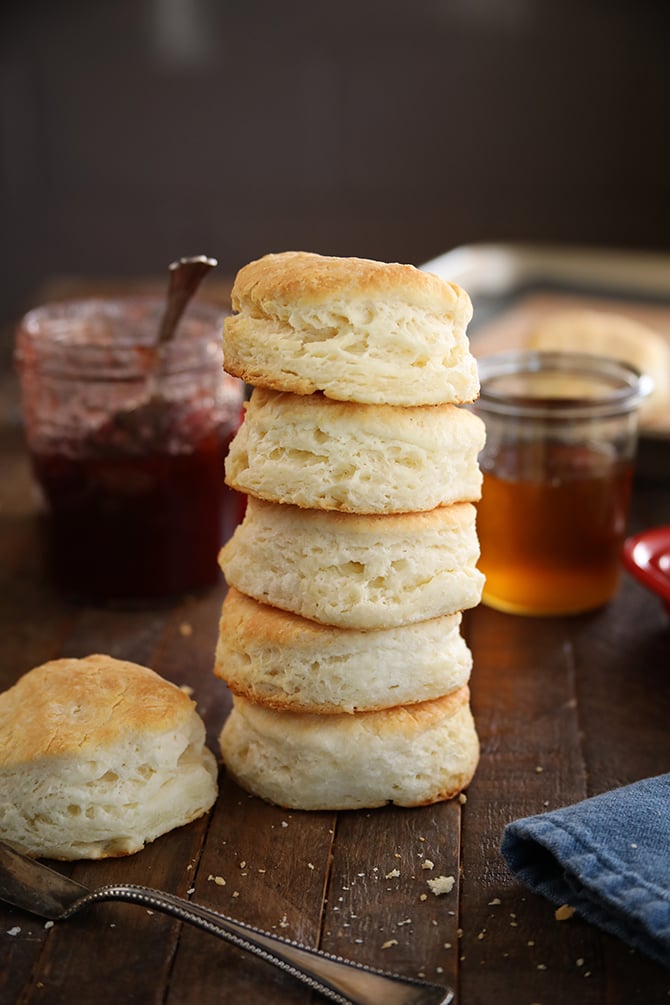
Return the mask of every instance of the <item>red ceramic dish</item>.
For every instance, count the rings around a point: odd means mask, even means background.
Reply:
[[[647,530],[626,539],[622,554],[623,564],[639,582],[659,596],[670,615],[670,524]]]

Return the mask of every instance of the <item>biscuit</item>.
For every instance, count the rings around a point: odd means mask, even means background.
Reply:
[[[227,484],[241,492],[278,503],[361,514],[417,512],[460,501],[475,501],[480,498],[482,479],[477,457],[484,444],[484,424],[477,415],[451,404],[408,407],[337,402],[318,394],[304,396],[256,388],[247,404],[244,420],[233,440],[225,464]]]
[[[258,602],[231,587],[222,608],[215,658],[215,674],[225,680],[233,693],[275,709],[325,714],[374,710],[436,698],[458,689],[468,682],[473,658],[460,632],[461,614],[447,615],[406,626],[368,632],[327,626]]]
[[[104,858],[132,854],[163,833],[205,814],[218,795],[216,757],[205,746],[205,728],[193,702],[182,690],[145,667],[97,654],[85,658],[53,660],[30,671],[0,697],[0,837],[24,854],[60,859]]]
[[[304,509],[248,497],[245,518],[219,553],[219,562],[229,585],[255,599],[324,624],[346,628],[367,629],[390,628],[464,610],[480,602],[484,577],[475,566],[480,554],[473,503],[459,503],[422,513],[373,516]]]
[[[479,755],[479,743],[469,704],[469,691],[466,685],[450,695],[408,707],[398,706],[381,711],[327,716],[275,711],[237,696],[220,736],[221,753],[228,772],[244,789],[265,800],[289,809],[328,810],[372,808],[390,803],[402,806],[421,806],[451,798],[468,785],[476,768]]]
[[[619,313],[587,309],[567,309],[554,312],[538,320],[528,334],[526,342],[528,347],[548,351],[584,352],[607,356],[629,364],[652,379],[654,387],[650,395],[640,405],[640,422],[642,426],[654,426],[657,422],[667,424],[670,417],[670,342],[659,333],[643,323]]]
[[[476,364],[471,354],[466,329],[473,313],[468,293],[453,284],[408,265],[353,258],[328,257],[299,251],[268,255],[243,267],[236,276],[231,296],[234,314],[225,320],[223,338],[225,369],[250,384],[304,395],[320,391],[338,400],[410,406],[414,405],[470,402],[476,398],[479,388]]]

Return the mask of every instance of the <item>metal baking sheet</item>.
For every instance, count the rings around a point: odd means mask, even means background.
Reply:
[[[421,265],[422,270],[429,271],[458,284],[468,291],[475,311],[468,330],[473,354],[477,356],[523,344],[527,327],[544,314],[576,306],[622,314],[644,323],[670,341],[670,255],[664,253],[532,244],[476,244],[458,247]],[[670,478],[670,419],[670,414],[653,428],[641,428],[638,471],[643,476]]]

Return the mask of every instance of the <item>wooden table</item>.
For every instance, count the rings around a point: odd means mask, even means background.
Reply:
[[[116,880],[138,882],[169,890],[271,931],[372,965],[451,984],[461,1005],[563,1005],[567,1002],[647,1005],[669,999],[670,973],[580,920],[556,921],[553,906],[512,880],[498,851],[503,826],[510,821],[670,769],[670,623],[658,600],[625,574],[618,597],[605,609],[585,616],[553,620],[516,618],[481,607],[467,615],[464,629],[474,656],[472,703],[481,740],[481,763],[466,798],[418,810],[388,808],[365,812],[288,812],[247,796],[221,773],[220,796],[210,816],[160,838],[135,857],[57,866],[89,886]],[[8,377],[2,386],[0,440],[0,688],[7,688],[24,672],[48,659],[100,651],[148,665],[173,682],[192,686],[213,750],[230,703],[225,686],[211,674],[223,586],[153,607],[77,606],[52,591],[42,575],[36,529],[36,503],[23,442],[15,383]],[[0,1002],[79,1005],[252,1003],[304,1003],[315,1000],[301,985],[213,937],[139,907],[106,904],[52,928],[21,911],[0,907]],[[667,482],[639,481],[635,486],[631,530],[669,521],[670,487]],[[437,897],[430,892],[426,879],[439,874],[457,877],[452,893]],[[427,858],[436,864],[433,873],[421,868]]]

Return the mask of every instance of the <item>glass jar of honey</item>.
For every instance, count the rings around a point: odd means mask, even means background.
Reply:
[[[241,500],[224,485],[224,461],[228,445],[240,422],[244,392],[243,382],[224,373],[221,336],[224,310],[207,302],[190,303],[171,341],[159,349],[156,344],[163,303],[159,297],[120,297],[49,303],[30,311],[21,321],[16,335],[15,358],[20,380],[26,436],[36,481],[44,500],[43,523],[47,569],[56,586],[86,599],[157,598],[212,585],[219,577],[218,550],[241,515]]]
[[[518,351],[483,357],[478,362],[482,394],[472,409],[485,421],[487,441],[479,459],[483,475],[482,497],[478,505],[477,526],[481,549],[480,570],[487,576],[482,602],[505,612],[527,615],[564,615],[595,609],[610,600],[618,588],[638,432],[638,407],[651,390],[651,381],[621,361],[581,353]]]

